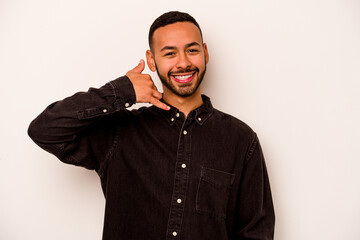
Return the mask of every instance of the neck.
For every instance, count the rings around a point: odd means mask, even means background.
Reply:
[[[200,86],[193,95],[186,97],[181,97],[173,93],[169,90],[168,89],[164,90],[163,98],[165,102],[175,107],[181,111],[183,113],[184,113],[185,117],[193,110],[201,106],[203,103],[201,95]]]

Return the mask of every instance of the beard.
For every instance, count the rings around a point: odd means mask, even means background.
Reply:
[[[193,68],[189,68],[181,70],[175,72],[169,71],[167,75],[168,76],[161,75],[158,70],[157,66],[155,65],[159,78],[164,86],[167,88],[176,95],[180,97],[188,97],[193,95],[198,89],[201,83],[202,82],[206,72],[206,63],[203,71],[201,73],[200,71],[197,67]],[[189,72],[195,72],[194,74],[198,75],[197,81],[196,83],[190,82],[191,83],[182,84],[177,88],[171,79],[171,75],[173,74],[180,73],[186,73]]]

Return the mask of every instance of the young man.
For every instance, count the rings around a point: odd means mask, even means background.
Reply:
[[[112,81],[98,89],[90,88],[88,92],[78,93],[61,101],[52,104],[32,122],[29,128],[29,135],[41,147],[57,156],[63,162],[95,170],[99,175],[106,200],[103,239],[155,240],[164,239],[220,240],[231,239],[272,239],[274,228],[274,213],[268,177],[262,152],[257,136],[246,124],[231,116],[214,109],[208,97],[201,94],[201,85],[209,58],[207,47],[203,42],[201,30],[195,19],[186,13],[168,12],[157,18],[150,28],[149,37],[150,50],[146,52],[147,64],[151,71],[157,71],[163,86],[163,94],[157,90],[150,76],[142,73],[146,64],[142,61],[124,76]],[[130,111],[125,109],[137,102],[153,103],[153,106]]]

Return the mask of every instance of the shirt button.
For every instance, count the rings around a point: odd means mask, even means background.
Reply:
[[[171,118],[171,122],[174,122],[175,119],[173,118]]]
[[[182,164],[181,166],[182,168],[186,168],[186,164]]]
[[[175,230],[172,234],[173,236],[177,236],[177,232]]]
[[[125,103],[125,106],[126,108],[130,106],[130,104],[129,103]]]
[[[199,117],[198,120],[199,121],[203,120]]]
[[[184,135],[187,135],[187,131],[185,129],[183,132]]]
[[[102,113],[107,113],[108,110],[106,109],[101,110],[104,112]]]
[[[177,199],[177,203],[179,203],[179,204],[183,201],[180,199],[181,198]]]
[[[180,113],[176,113],[176,117],[180,117]]]

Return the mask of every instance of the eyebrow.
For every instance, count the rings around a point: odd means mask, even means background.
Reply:
[[[194,46],[202,46],[198,43],[196,42],[192,42],[187,44],[186,43],[185,48],[188,48]],[[164,47],[159,51],[161,52],[167,50],[173,50],[177,48],[173,46],[166,46]]]

